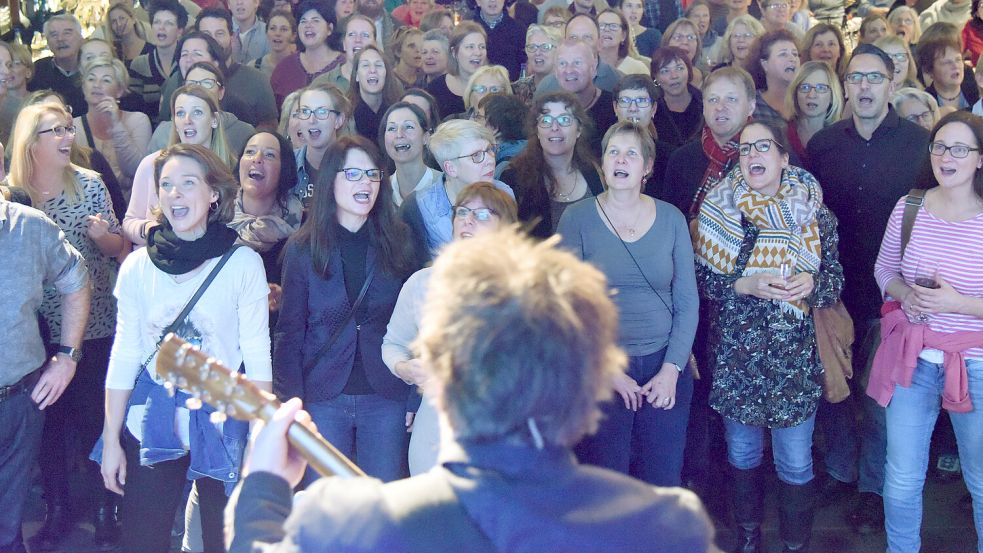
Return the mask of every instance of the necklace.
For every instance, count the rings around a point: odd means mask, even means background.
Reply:
[[[615,231],[620,237],[620,233],[617,232],[619,228],[624,229],[626,231],[629,238],[634,238],[636,234],[636,230],[643,211],[641,203],[636,209],[636,214],[633,222],[629,225],[621,223],[619,224],[615,224],[606,211],[602,207],[602,211]],[[604,203],[610,208],[609,198],[605,197]]]
[[[580,174],[574,171],[574,176],[573,183],[570,189],[567,193],[560,192],[559,187],[557,189],[554,193],[556,199],[562,202],[569,202],[576,191],[577,191],[580,180]],[[558,184],[560,184],[560,179],[556,179]]]
[[[946,102],[952,102],[957,101],[961,94],[961,90],[957,90],[956,95],[950,98],[943,95],[940,89],[936,89],[936,92],[941,99]]]

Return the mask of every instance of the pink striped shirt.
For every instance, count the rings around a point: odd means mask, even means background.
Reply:
[[[926,264],[933,268],[937,265],[939,276],[961,294],[976,297],[983,297],[983,212],[962,222],[950,222],[939,219],[923,207],[918,211],[903,261],[900,257],[901,225],[905,205],[903,196],[893,210],[887,226],[875,266],[875,277],[884,297],[889,283],[899,277],[910,285],[914,282],[916,269],[920,262],[922,266],[920,270],[924,276]],[[983,330],[983,319],[967,315],[952,313],[928,314],[928,325],[931,330],[944,333]],[[967,358],[983,359],[983,348],[973,348],[964,352]]]

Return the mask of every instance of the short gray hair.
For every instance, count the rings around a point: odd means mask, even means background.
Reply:
[[[81,39],[82,27],[80,21],[76,16],[70,13],[63,13],[52,16],[46,20],[43,25],[43,34],[47,35],[51,23],[56,22],[65,22],[72,23],[79,34]]]
[[[462,152],[461,143],[468,140],[486,140],[491,144],[495,144],[495,135],[486,127],[471,120],[454,119],[441,124],[437,127],[431,136],[429,146],[431,152],[438,163],[442,165],[447,161],[469,152]]]

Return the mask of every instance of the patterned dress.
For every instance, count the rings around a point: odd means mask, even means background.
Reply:
[[[713,383],[710,399],[711,406],[723,416],[747,425],[771,428],[788,428],[800,424],[816,411],[822,392],[822,368],[816,343],[814,320],[810,314],[800,320],[782,310],[777,303],[747,295],[738,295],[732,286],[742,275],[758,235],[758,229],[745,218],[743,222],[744,238],[734,271],[729,274],[717,274],[702,264],[697,264],[697,278],[703,300],[716,317],[710,320],[709,346]],[[838,302],[844,279],[838,256],[837,220],[824,205],[816,214],[821,240],[821,263],[819,272],[814,275],[815,289],[808,302],[811,307],[829,307]]]
[[[71,202],[64,192],[44,202],[39,208],[57,224],[71,244],[83,255],[89,272],[92,291],[89,317],[84,339],[88,340],[112,335],[115,331],[116,313],[116,300],[112,293],[119,267],[116,260],[103,254],[93,240],[86,234],[87,216],[99,213],[109,224],[109,233],[120,233],[120,224],[114,212],[111,198],[101,178],[94,173],[75,170],[74,177],[82,194],[75,203]],[[59,343],[61,329],[61,297],[54,288],[47,286],[40,311],[50,326],[52,343]]]

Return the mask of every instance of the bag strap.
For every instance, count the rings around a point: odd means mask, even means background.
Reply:
[[[84,131],[86,142],[85,146],[92,148],[94,143],[94,137],[86,114],[80,117]]]
[[[374,276],[376,264],[373,262],[369,267],[368,272],[358,295],[344,320],[336,326],[332,333],[310,361],[304,365],[303,372],[307,373],[317,365],[323,357],[338,339],[342,331],[348,323],[355,315],[365,296],[368,288]]]
[[[906,248],[910,240],[917,213],[924,204],[925,189],[911,189],[905,199],[905,206],[903,214],[901,230],[901,257],[903,258]]]
[[[159,350],[164,338],[170,333],[175,331],[178,326],[184,321],[198,301],[223,267],[231,257],[236,250],[243,246],[240,244],[236,244],[231,247],[221,258],[178,315],[162,332],[157,342],[153,351],[143,364],[144,368],[148,365],[153,357]]]

